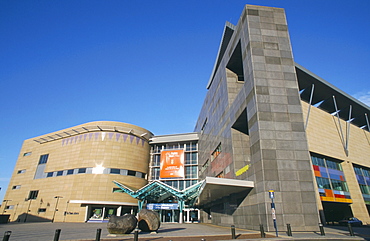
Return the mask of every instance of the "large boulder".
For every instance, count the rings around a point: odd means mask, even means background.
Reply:
[[[156,232],[159,228],[161,223],[160,222],[160,218],[157,212],[145,209],[143,209],[139,212],[138,217],[139,224],[138,222],[138,228],[144,232],[151,232],[155,231]]]
[[[123,216],[119,216],[113,215],[111,216],[107,225],[108,232],[111,234],[128,234],[132,232],[136,227],[138,222],[135,216],[131,214],[126,214]]]

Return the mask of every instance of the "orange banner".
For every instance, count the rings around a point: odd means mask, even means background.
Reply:
[[[168,151],[162,151],[161,153],[160,168],[160,178],[182,178],[185,176],[184,169],[184,150],[170,150]]]

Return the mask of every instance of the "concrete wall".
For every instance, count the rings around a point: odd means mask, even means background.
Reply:
[[[200,140],[200,163],[211,160],[210,168],[200,175],[205,176],[214,176],[223,171],[226,178],[237,178],[254,181],[255,186],[245,199],[236,201],[237,208],[233,209],[235,202],[233,197],[225,197],[224,203],[211,208],[213,223],[221,225],[227,225],[234,224],[238,227],[257,229],[261,223],[270,231],[274,229],[268,193],[270,189],[275,191],[276,211],[279,229],[284,229],[286,224],[290,223],[295,230],[316,230],[319,222],[317,203],[311,165],[305,132],[301,105],[285,14],[283,9],[247,5],[244,10],[215,73],[198,120],[196,130],[200,131],[202,124],[207,118],[207,125]],[[229,88],[232,76],[226,70],[231,58],[235,57],[235,49],[240,48],[244,82],[240,87],[238,82],[237,88]],[[236,138],[233,126],[237,123],[244,111],[246,111],[249,132],[243,141],[250,141],[242,148],[233,148]],[[222,153],[213,160],[210,155],[220,142],[222,146]],[[244,165],[251,165],[244,175],[236,176],[237,169]],[[249,150],[242,154],[240,152],[250,146]],[[245,156],[244,160],[240,160],[240,156]]]

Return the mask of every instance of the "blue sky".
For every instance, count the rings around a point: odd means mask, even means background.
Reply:
[[[370,49],[369,45],[370,33],[370,0],[346,1],[320,0],[306,1],[286,0],[246,1],[234,0],[176,1],[164,0],[160,1],[90,0],[83,1],[67,0],[40,0],[36,1],[22,0],[2,0],[0,4],[0,88],[1,113],[0,124],[2,131],[0,138],[0,202],[2,201],[17,159],[23,140],[91,121],[102,120],[122,121],[144,127],[157,135],[192,132],[206,93],[206,86],[214,64],[225,21],[236,24],[245,4],[252,4],[285,8],[295,61],[349,94],[370,105],[370,86],[368,78],[370,74]]]

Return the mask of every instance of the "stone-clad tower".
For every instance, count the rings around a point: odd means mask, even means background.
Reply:
[[[270,231],[274,231],[271,210],[268,190],[275,190],[276,216],[280,230],[285,230],[285,225],[289,223],[296,230],[316,230],[319,220],[314,182],[306,137],[296,74],[284,9],[246,5],[236,27],[227,22],[215,66],[208,87],[208,92],[201,112],[195,130],[203,133],[200,139],[200,154],[201,176],[215,176],[253,181],[255,186],[246,197],[232,196],[224,197],[221,203],[209,207],[212,217],[212,222],[222,225],[234,224],[238,227],[257,229],[261,223]],[[213,155],[215,148],[222,150]]]

